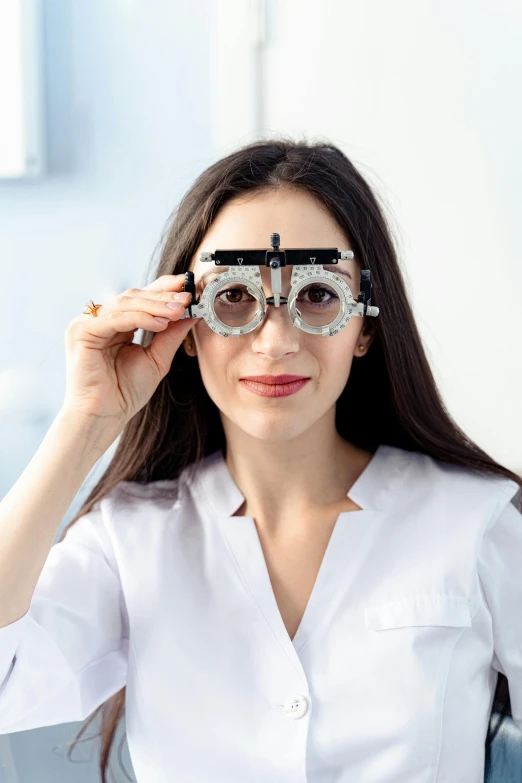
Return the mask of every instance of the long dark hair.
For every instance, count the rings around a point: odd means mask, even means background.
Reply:
[[[207,168],[194,182],[169,220],[159,245],[160,253],[150,280],[165,274],[185,273],[217,213],[229,200],[244,193],[281,188],[301,188],[323,202],[351,242],[357,264],[371,271],[372,303],[381,309],[378,318],[364,318],[363,332],[374,336],[369,352],[352,364],[349,379],[336,404],[336,426],[340,435],[353,444],[373,453],[381,443],[430,455],[439,461],[514,480],[522,487],[522,478],[493,460],[458,427],[441,399],[418,331],[385,214],[386,207],[347,156],[333,144],[318,142],[310,143],[283,138],[247,144]],[[147,404],[126,425],[109,465],[70,524],[91,510],[94,504],[108,494],[120,481],[146,482],[177,478],[185,467],[196,472],[202,458],[221,448],[226,454],[226,443],[218,409],[208,395],[202,381],[197,358],[188,356],[181,347],[176,353],[170,369]],[[106,783],[110,754],[118,723],[124,712],[125,687],[94,711],[71,744],[69,756],[89,725],[101,711],[100,750],[101,782]],[[490,746],[506,716],[512,716],[507,679],[500,673],[486,740],[486,775],[490,767]],[[149,345],[156,333],[143,331],[140,344]],[[372,414],[364,417],[349,413],[363,408]],[[493,712],[497,713],[496,727],[492,730]]]

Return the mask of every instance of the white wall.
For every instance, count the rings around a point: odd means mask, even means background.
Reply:
[[[210,62],[212,41],[214,0],[198,0],[197,4],[158,0],[73,0],[48,0],[44,5],[44,41],[48,154],[48,175],[37,181],[0,180],[0,260],[2,279],[2,304],[0,312],[0,498],[10,488],[33,455],[62,402],[65,389],[65,362],[63,334],[67,324],[91,298],[102,302],[112,293],[143,284],[143,277],[167,217],[195,177],[211,162]]]

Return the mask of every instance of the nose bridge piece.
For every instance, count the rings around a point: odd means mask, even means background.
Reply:
[[[298,338],[298,330],[293,322],[288,306],[288,298],[279,294],[280,302],[278,308],[274,301],[275,295],[266,298],[266,307],[264,316],[255,330],[259,335],[260,331],[266,335],[267,327],[269,332],[275,328],[278,336],[273,338],[278,344],[289,340],[291,342]],[[269,305],[275,308],[270,314]],[[275,315],[279,312],[279,317]]]
[[[289,298],[282,294],[282,273],[280,265],[276,262],[271,262],[270,267],[270,281],[272,292],[272,296],[265,296],[267,306],[265,316],[261,322],[260,327],[266,322],[269,311],[268,306],[271,305],[277,308],[285,307],[284,308],[292,326],[293,326],[291,316],[288,307]],[[291,285],[291,274],[287,281],[290,293]]]
[[[282,273],[281,268],[277,262],[271,262],[269,269],[270,269],[270,280],[272,295],[268,297],[265,295],[266,302],[277,307],[288,303],[288,298],[282,295]],[[288,280],[289,289],[291,286],[291,274]]]
[[[272,297],[270,297],[271,301],[275,306],[279,306],[282,292],[282,285],[281,268],[279,262],[274,259],[270,262],[271,276]]]
[[[285,304],[289,303],[287,297],[278,294],[270,297],[265,297],[266,299],[267,304],[272,305]],[[278,299],[277,303],[275,299],[276,295]]]

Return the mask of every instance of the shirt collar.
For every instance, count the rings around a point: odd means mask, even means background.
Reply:
[[[379,444],[370,461],[346,495],[364,510],[384,510],[387,506],[390,493],[405,476],[405,468],[411,457],[412,453],[387,444]],[[192,483],[194,492],[204,491],[212,508],[228,517],[233,515],[245,500],[244,496],[231,475],[222,450],[218,450],[202,460]]]

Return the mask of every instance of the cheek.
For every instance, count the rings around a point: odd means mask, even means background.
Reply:
[[[232,367],[240,351],[239,339],[230,337],[224,338],[216,333],[202,320],[193,329],[196,345],[200,370],[206,385],[215,385],[227,381],[227,368]]]
[[[323,371],[334,372],[342,372],[349,370],[353,357],[354,349],[357,341],[358,329],[356,324],[353,325],[353,319],[339,334],[329,337],[313,336],[307,343],[307,349],[311,354],[315,356]]]
[[[337,398],[347,383],[352,368],[354,345],[354,336],[348,332],[350,324],[343,331],[332,337],[321,338],[322,342],[315,348],[314,353],[318,366],[319,375],[318,380],[318,389],[328,396],[332,395]]]

